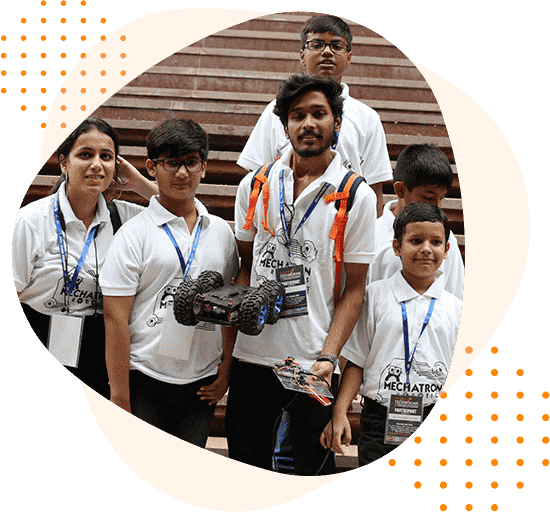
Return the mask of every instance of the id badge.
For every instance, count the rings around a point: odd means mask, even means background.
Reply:
[[[158,353],[164,356],[187,361],[192,347],[195,330],[195,326],[185,326],[178,323],[175,318],[173,312],[173,307],[167,307],[165,316],[162,322],[162,332],[158,350]]]
[[[307,315],[308,311],[307,297],[303,265],[295,265],[276,270],[276,278],[285,288],[285,298],[283,307],[280,318],[288,318]]]
[[[394,394],[390,396],[390,401],[387,413],[384,443],[386,444],[399,445],[414,433],[421,423],[423,418],[423,404],[422,396],[418,396],[396,395]]]
[[[79,360],[81,346],[84,317],[80,316],[52,314],[50,318],[50,323],[48,337],[48,350],[59,362],[66,366],[77,368]]]

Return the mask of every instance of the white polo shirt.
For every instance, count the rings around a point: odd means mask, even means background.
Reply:
[[[402,263],[400,258],[396,256],[393,250],[393,243],[394,235],[393,224],[396,218],[390,208],[398,202],[396,201],[390,201],[384,205],[383,214],[376,220],[376,252],[374,261],[370,267],[367,280],[367,284],[371,283],[378,280],[386,279],[402,269]],[[439,269],[443,272],[444,288],[462,301],[463,296],[464,280],[464,265],[456,237],[452,232],[450,232],[449,241],[450,246],[447,258],[442,263]]]
[[[246,336],[239,332],[234,352],[235,357],[260,364],[271,365],[287,357],[293,357],[306,368],[313,364],[323,348],[334,313],[333,295],[335,279],[334,242],[329,236],[337,211],[333,203],[326,204],[323,196],[309,217],[295,234],[296,229],[306,212],[325,183],[329,185],[323,195],[335,192],[347,171],[342,165],[339,154],[334,152],[334,158],[324,174],[308,186],[294,202],[293,197],[294,180],[292,171],[288,165],[292,148],[288,148],[280,159],[274,165],[269,175],[269,202],[267,218],[268,228],[274,232],[274,236],[264,228],[261,222],[264,217],[263,199],[265,184],[255,210],[252,227],[248,231],[243,229],[250,196],[252,173],[244,177],[239,186],[235,205],[235,230],[237,239],[243,241],[253,241],[253,268],[251,274],[251,285],[256,286],[264,279],[283,280],[291,275],[296,275],[305,282],[293,297],[293,301],[305,298],[307,302],[307,314],[280,319],[275,325],[266,325],[260,336]],[[370,187],[363,183],[358,187],[346,226],[343,258],[344,262],[369,264],[374,256],[374,230],[376,215],[376,196]],[[286,218],[289,222],[292,210],[290,255],[286,245],[280,211],[281,172],[283,177]],[[294,274],[288,274],[288,268],[297,268]]]
[[[113,231],[109,212],[104,197],[100,195],[96,213],[88,230],[75,215],[66,196],[65,182],[56,193],[33,202],[20,209],[15,225],[12,251],[15,286],[20,295],[20,300],[39,312],[45,314],[59,313],[64,303],[64,282],[56,228],[53,211],[53,201],[57,198],[65,223],[64,239],[67,244],[68,270],[71,279],[89,234],[94,227],[98,226],[97,236],[91,244],[78,278],[74,291],[66,300],[71,311],[83,315],[92,315],[97,310],[101,314],[103,306],[101,292],[96,285],[97,272],[101,272],[107,251],[113,239]],[[123,223],[145,209],[141,206],[123,201],[114,201]]]
[[[147,209],[127,223],[119,230],[108,253],[100,279],[100,283],[106,296],[135,296],[134,306],[129,321],[131,341],[130,358],[130,369],[137,369],[151,377],[168,383],[185,384],[216,373],[222,352],[222,347],[220,326],[198,324],[195,335],[187,360],[161,355],[159,349],[167,310],[172,308],[174,293],[184,277],[176,250],[162,226],[166,223],[174,235],[186,263],[199,225],[198,219],[191,234],[185,220],[172,214],[159,203],[157,197],[153,196]],[[202,221],[202,229],[189,275],[195,279],[203,270],[213,270],[221,272],[227,285],[235,275],[238,267],[238,255],[233,232],[225,220],[209,214],[204,206],[195,198],[195,206]]]
[[[349,339],[342,351],[342,356],[363,368],[363,382],[359,393],[387,407],[391,394],[410,394],[423,396],[423,405],[429,405],[438,398],[446,379],[451,363],[458,333],[462,303],[457,297],[443,289],[443,283],[439,270],[433,284],[423,295],[419,295],[404,279],[402,272],[398,271],[389,278],[370,284],[367,288],[362,311],[355,330],[360,334]],[[410,386],[406,384],[404,333],[401,304],[402,300],[406,307],[409,330],[409,352],[411,356],[418,341],[409,376]],[[419,335],[432,298],[436,299],[431,317],[420,339]]]
[[[369,185],[389,180],[393,178],[386,142],[385,134],[378,114],[371,108],[349,95],[349,88],[347,84],[342,84],[344,101],[342,125],[339,133],[337,145],[335,149],[340,153],[344,167],[363,175]],[[286,138],[283,126],[278,116],[273,113],[275,99],[266,108],[258,120],[242,152],[238,159],[237,164],[249,170],[255,171],[266,163],[272,161],[281,156],[290,145],[290,141]]]

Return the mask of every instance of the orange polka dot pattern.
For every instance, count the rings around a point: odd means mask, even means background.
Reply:
[[[39,121],[34,125],[43,129],[47,127],[53,103],[64,79],[73,69],[78,71],[82,78],[90,78],[81,89],[86,91],[84,102],[76,100],[73,91],[69,91],[64,110],[71,116],[77,112],[91,114],[105,99],[110,90],[106,82],[86,74],[96,67],[92,61],[103,55],[104,64],[103,77],[108,72],[116,73],[121,77],[127,76],[124,62],[128,60],[131,54],[128,49],[126,34],[117,35],[117,45],[108,52],[108,16],[93,8],[90,2],[75,2],[41,0],[23,16],[16,16],[10,24],[0,28],[0,80],[5,77],[4,82],[0,84],[1,98],[12,109],[15,105],[20,114],[25,113],[30,124]],[[58,126],[67,126],[69,122],[63,121]],[[102,49],[97,43],[104,43]]]
[[[507,510],[511,503],[517,503],[518,509],[530,490],[529,475],[540,473],[541,482],[550,477],[550,430],[547,425],[550,420],[550,394],[547,387],[539,390],[538,396],[531,395],[526,386],[530,374],[527,368],[510,368],[501,364],[507,348],[493,345],[483,352],[485,367],[478,364],[466,369],[462,378],[447,391],[444,400],[439,400],[429,419],[414,435],[414,443],[406,442],[403,446],[392,452],[391,467],[402,475],[405,470],[410,474],[410,486],[419,501],[428,500],[434,505],[425,509],[454,510]],[[536,429],[526,426],[530,420],[537,425]]]

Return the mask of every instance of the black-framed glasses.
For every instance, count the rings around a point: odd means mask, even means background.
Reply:
[[[342,42],[327,42],[317,39],[313,39],[315,40],[306,41],[303,46],[303,49],[306,48],[314,52],[322,52],[328,46],[334,54],[349,52],[351,47],[346,43]]]
[[[180,169],[183,164],[188,173],[200,173],[202,170],[204,161],[197,159],[190,159],[184,160],[172,158],[165,158],[163,159],[154,159],[152,160],[155,164],[160,162],[166,172],[172,173],[176,173]]]

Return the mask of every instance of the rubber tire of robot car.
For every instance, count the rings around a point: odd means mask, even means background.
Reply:
[[[213,290],[224,286],[224,282],[223,275],[216,271],[211,270],[207,271],[203,271],[198,277],[197,280],[201,287],[201,293],[206,293]]]
[[[187,277],[178,287],[174,296],[173,307],[174,316],[177,322],[182,325],[191,326],[197,325],[198,323],[194,316],[193,307],[194,300],[197,294],[201,293],[201,287],[198,281],[191,278]]]
[[[269,300],[268,311],[265,322],[267,324],[274,324],[279,320],[285,295],[285,288],[281,283],[271,280],[263,282],[260,286],[260,290],[264,290],[269,296]],[[280,304],[277,306],[277,301]]]
[[[267,313],[269,298],[265,292],[259,289],[248,292],[244,297],[241,303],[239,311],[239,316],[238,329],[244,334],[252,336],[259,335],[263,329],[265,324],[265,317]]]

